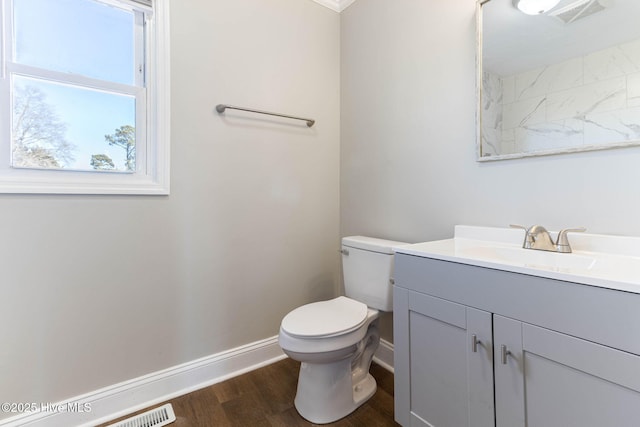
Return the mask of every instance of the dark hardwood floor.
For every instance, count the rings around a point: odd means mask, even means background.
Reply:
[[[221,427],[225,426],[242,427],[271,427],[310,426],[314,424],[308,422],[299,415],[293,406],[300,363],[287,358],[276,363],[154,406],[141,411],[143,412],[166,403],[171,403],[177,418],[172,427]],[[376,378],[378,389],[372,398],[350,415],[327,426],[352,427],[398,426],[393,419],[393,374],[374,363],[370,372]],[[103,427],[121,420],[118,419],[99,426]],[[136,414],[132,414],[121,419],[124,419]]]

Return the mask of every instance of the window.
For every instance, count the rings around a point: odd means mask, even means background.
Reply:
[[[168,21],[167,0],[1,0],[2,67],[0,76],[0,193],[163,194],[169,192],[168,159],[169,154]]]

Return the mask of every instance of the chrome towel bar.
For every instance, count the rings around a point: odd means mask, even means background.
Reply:
[[[253,109],[246,108],[223,104],[218,104],[216,107],[216,111],[221,114],[225,112],[226,109],[232,109],[262,114],[275,116],[294,119],[297,120],[301,120],[305,121],[308,127],[312,127],[315,123],[316,120],[277,113],[270,112]]]

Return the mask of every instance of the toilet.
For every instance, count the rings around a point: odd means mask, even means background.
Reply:
[[[342,254],[345,295],[329,300],[307,304],[293,310],[282,319],[279,336],[279,343],[285,354],[301,363],[296,396],[294,403],[299,414],[312,423],[321,424],[330,423],[348,415],[369,399],[376,392],[376,382],[369,372],[370,364],[379,343],[378,319],[381,311],[392,312],[392,288],[390,281],[393,268],[393,247],[406,243],[361,236],[351,236],[342,239]]]

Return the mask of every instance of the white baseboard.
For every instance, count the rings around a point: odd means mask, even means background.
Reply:
[[[381,338],[380,344],[374,356],[373,360],[381,366],[386,369],[392,373],[394,373],[394,345],[391,343]]]
[[[147,407],[222,381],[241,374],[275,362],[286,357],[279,346],[277,336],[199,359],[98,390],[46,407],[43,411],[0,420],[0,427],[45,427],[92,426],[112,420]]]

